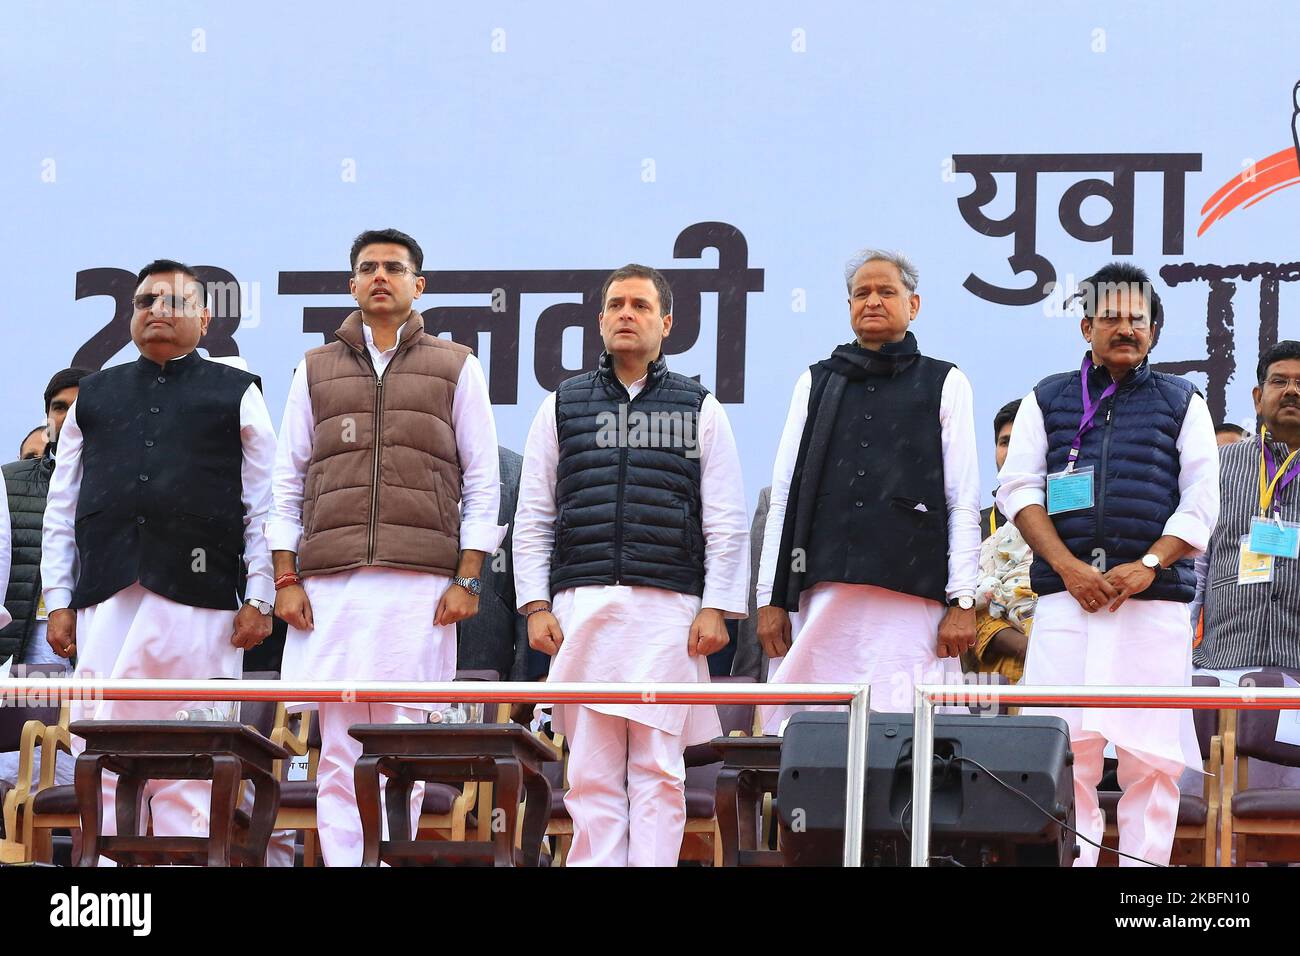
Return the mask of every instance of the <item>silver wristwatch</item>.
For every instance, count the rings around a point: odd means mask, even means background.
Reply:
[[[481,594],[481,586],[479,578],[473,578],[456,576],[452,578],[452,583],[460,586],[476,597]]]
[[[244,601],[244,604],[254,607],[261,615],[269,615],[273,609],[272,605],[260,600],[249,598]]]

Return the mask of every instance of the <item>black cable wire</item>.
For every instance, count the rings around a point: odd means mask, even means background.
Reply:
[[[903,821],[907,817],[912,805],[910,799],[905,805],[900,815],[899,824],[904,837],[910,845],[911,839],[910,834],[906,828]],[[949,855],[941,857],[932,856],[928,858],[928,862],[932,863],[937,862],[943,862],[961,868],[966,868],[964,864]]]
[[[1103,845],[1084,836],[1063,821],[1059,821],[1050,813],[1026,793],[1002,780],[988,768],[975,759],[962,756],[955,756],[950,761],[970,763],[980,769],[999,785],[1022,798],[1046,817],[1061,826],[1079,839],[1099,849],[1115,853],[1120,856],[1154,867],[1165,868],[1160,864]],[[950,760],[936,757],[946,765]]]

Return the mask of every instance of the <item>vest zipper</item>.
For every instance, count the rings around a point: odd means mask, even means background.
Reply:
[[[1093,473],[1096,483],[1097,493],[1095,513],[1096,517],[1096,547],[1104,552],[1104,540],[1103,536],[1106,489],[1106,477],[1107,470],[1111,420],[1115,400],[1113,397],[1108,406],[1104,425],[1100,469],[1100,474]]]
[[[621,565],[623,542],[623,516],[625,500],[625,487],[628,451],[625,440],[620,440],[619,470],[616,503],[614,555],[614,563],[615,585],[621,585]],[[628,396],[627,388],[615,376],[615,380],[624,391],[625,396]],[[634,400],[629,395],[627,402],[630,414],[630,406]]]
[[[368,532],[368,543],[367,564],[373,564],[375,555],[375,542],[377,525],[380,466],[382,445],[382,414],[383,410],[382,393],[383,381],[372,365],[371,369],[376,379],[374,427],[374,446],[370,521]]]

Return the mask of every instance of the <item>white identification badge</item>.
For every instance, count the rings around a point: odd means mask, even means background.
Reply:
[[[1263,554],[1252,551],[1250,545],[1251,539],[1250,535],[1243,535],[1240,540],[1238,575],[1237,581],[1238,585],[1245,585],[1259,583],[1266,583],[1272,580],[1274,561],[1274,556],[1270,554]]]
[[[48,616],[42,592],[38,600],[38,605],[36,615],[36,622],[48,621]]]
[[[1258,554],[1294,559],[1300,556],[1300,527],[1296,523],[1255,516],[1251,521],[1249,540],[1250,550]]]
[[[1047,475],[1047,511],[1049,515],[1092,508],[1094,503],[1093,490],[1093,468],[1090,466]]]

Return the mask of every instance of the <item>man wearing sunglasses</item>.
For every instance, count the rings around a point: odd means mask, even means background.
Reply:
[[[267,532],[275,566],[276,614],[290,625],[281,668],[284,679],[325,680],[448,681],[455,677],[457,653],[456,623],[477,613],[483,559],[498,548],[506,529],[497,523],[500,493],[497,439],[483,370],[469,348],[428,334],[413,304],[425,287],[422,250],[413,238],[395,229],[365,231],[352,243],[350,290],[358,305],[336,332],[336,342],[309,351],[294,375],[283,419],[273,481],[274,505]],[[423,722],[431,705],[324,703],[318,705],[322,742],[318,775],[317,823],[326,865],[357,866],[361,862],[362,836],[352,775],[361,746],[347,731],[355,723]],[[424,789],[417,785],[412,794],[412,812],[421,804]]]
[[[1219,458],[1209,408],[1189,382],[1152,369],[1147,359],[1163,318],[1160,300],[1145,271],[1126,263],[1111,263],[1080,284],[1082,335],[1090,347],[1079,368],[1047,377],[1022,400],[999,481],[997,505],[1015,524],[1032,550],[1031,585],[1038,599],[1024,677],[1025,685],[1189,685],[1191,651],[1189,607],[1196,587],[1192,558],[1207,546],[1219,513]],[[1108,741],[1117,749],[1119,783],[1124,792],[1117,809],[1121,865],[1168,864],[1180,802],[1177,781],[1184,765],[1200,770],[1201,761],[1189,711],[1086,708],[1058,712],[1070,727],[1078,830],[1093,843],[1081,842],[1077,865],[1096,865],[1105,822],[1096,793]]]
[[[139,272],[130,329],[139,358],[84,377],[59,433],[57,457],[44,513],[41,576],[48,621],[46,638],[58,656],[77,659],[77,674],[116,678],[239,678],[244,651],[270,635],[272,588],[270,558],[263,533],[275,447],[275,431],[253,374],[203,358],[196,350],[211,318],[203,285],[192,268],[174,260],[156,260]],[[150,783],[153,830],[156,835],[202,836],[207,830],[210,784],[181,780]],[[74,706],[74,717],[127,720],[169,719],[180,709],[208,706],[189,702],[105,701]],[[115,780],[104,780],[104,833],[113,834]],[[241,561],[247,561],[246,602],[237,597]]]

